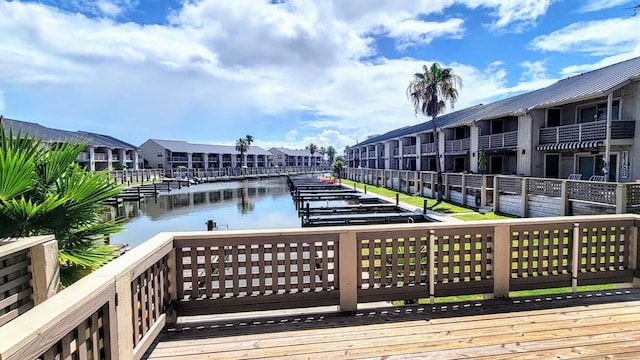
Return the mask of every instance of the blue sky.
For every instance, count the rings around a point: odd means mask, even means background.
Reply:
[[[634,17],[632,8],[638,1],[612,0],[314,0],[60,0],[0,1],[0,113],[9,118],[40,123],[48,127],[106,133],[138,146],[149,138],[184,140],[197,143],[233,144],[237,138],[252,134],[257,146],[301,148],[310,143],[342,149],[375,134],[428,120],[415,114],[404,92],[414,73],[435,61],[452,68],[464,80],[456,110],[543,87],[560,79],[640,55],[640,15]]]

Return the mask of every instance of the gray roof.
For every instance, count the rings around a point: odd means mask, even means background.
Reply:
[[[269,149],[269,151],[278,151],[283,153],[289,156],[311,156],[310,150],[306,149],[291,149],[285,148],[279,147],[281,148],[274,148],[276,147]],[[312,155],[315,157],[319,157],[323,156],[320,153],[316,152]]]
[[[107,135],[93,133],[81,131],[76,131],[78,132],[49,128],[36,123],[28,122],[5,118],[3,118],[3,122],[5,129],[12,128],[14,132],[22,132],[46,142],[66,142],[73,141],[86,142],[89,146],[96,147],[118,148],[125,149],[136,149],[136,146]]]
[[[196,153],[223,154],[237,154],[238,152],[234,146],[226,145],[196,144],[189,143],[185,141],[153,139],[149,139],[148,141],[152,141],[164,148],[173,152]],[[245,154],[250,155],[272,155],[271,153],[257,146],[251,145]]]
[[[438,116],[437,121],[439,127],[443,128],[468,125],[476,121],[493,119],[508,116],[518,116],[535,109],[541,109],[605,96],[610,92],[620,88],[631,82],[640,80],[640,56],[632,59],[561,80],[547,87],[501,100],[488,104],[475,106]],[[427,122],[394,130],[366,140],[353,146],[357,147],[421,132],[432,131],[431,120]]]

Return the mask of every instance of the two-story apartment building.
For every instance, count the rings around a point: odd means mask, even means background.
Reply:
[[[125,167],[129,169],[139,169],[139,163],[138,150],[136,146],[110,136],[83,131],[76,132],[50,128],[35,123],[3,118],[2,123],[6,130],[12,128],[14,132],[26,133],[42,141],[47,144],[66,143],[72,141],[86,143],[87,145],[84,151],[77,157],[76,162],[88,169],[94,171],[118,169]]]
[[[440,144],[434,144],[433,130],[431,121],[390,131],[352,146],[347,156],[348,167],[426,171],[435,171],[435,161],[441,161],[442,170],[449,172],[478,172],[479,157],[484,157],[487,173],[556,178],[566,178],[571,174],[579,174],[583,180],[595,175],[603,175],[610,181],[634,181],[640,177],[640,145],[634,144],[640,128],[636,123],[640,117],[640,57],[558,81],[547,87],[488,104],[474,106],[439,116],[437,120]],[[435,146],[440,150],[440,159],[435,158]]]
[[[281,148],[270,148],[269,152],[273,154],[273,162],[274,166],[283,166],[306,167],[321,166],[323,161],[323,156],[318,153],[311,154],[311,152],[307,149],[290,149],[279,147]]]
[[[157,169],[175,169],[179,168],[198,169],[219,169],[234,168],[244,166],[251,168],[271,167],[271,153],[257,146],[253,145],[249,147],[248,151],[241,155],[234,146],[203,144],[195,144],[184,141],[171,140],[149,139],[139,146],[146,167]]]

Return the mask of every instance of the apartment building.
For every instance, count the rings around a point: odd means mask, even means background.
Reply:
[[[323,164],[323,156],[318,153],[311,154],[311,152],[307,149],[290,149],[281,147],[277,148],[269,148],[269,152],[273,154],[273,160],[274,166],[283,166],[308,167],[319,166]]]

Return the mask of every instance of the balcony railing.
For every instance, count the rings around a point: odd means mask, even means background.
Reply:
[[[166,324],[181,316],[336,305],[342,311],[354,311],[360,303],[472,294],[508,297],[510,291],[554,288],[592,284],[628,284],[634,282],[634,269],[638,268],[637,243],[637,215],[614,215],[456,223],[407,224],[382,226],[181,233],[161,233],[74,284],[0,328],[0,359],[68,358],[140,359]]]
[[[399,156],[399,148],[394,148],[393,151],[393,155],[395,156]]]
[[[416,153],[416,145],[411,145],[409,146],[404,146],[403,149],[403,155],[415,155]]]
[[[107,161],[108,159],[108,155],[104,153],[94,153],[94,159],[97,161]]]
[[[544,128],[540,129],[540,143],[551,143],[572,142],[594,140],[602,140],[606,139],[606,121],[595,121],[593,122],[567,125],[556,127]],[[635,129],[635,121],[625,120],[616,120],[611,122],[611,139],[630,139],[634,137]]]
[[[188,161],[188,157],[184,156],[174,156],[170,158],[170,161],[175,162],[186,162]]]
[[[421,147],[421,153],[424,154],[434,154],[436,151],[436,144],[434,143],[428,143],[426,144],[422,144]]]
[[[76,161],[81,162],[86,162],[90,161],[90,156],[88,152],[82,152],[76,157]]]
[[[465,139],[445,141],[445,152],[456,151],[461,151],[470,150],[470,138],[465,138]]]
[[[479,148],[484,148],[485,150],[494,149],[517,148],[517,139],[518,131],[513,131],[504,133],[489,135],[484,135],[479,137]]]

